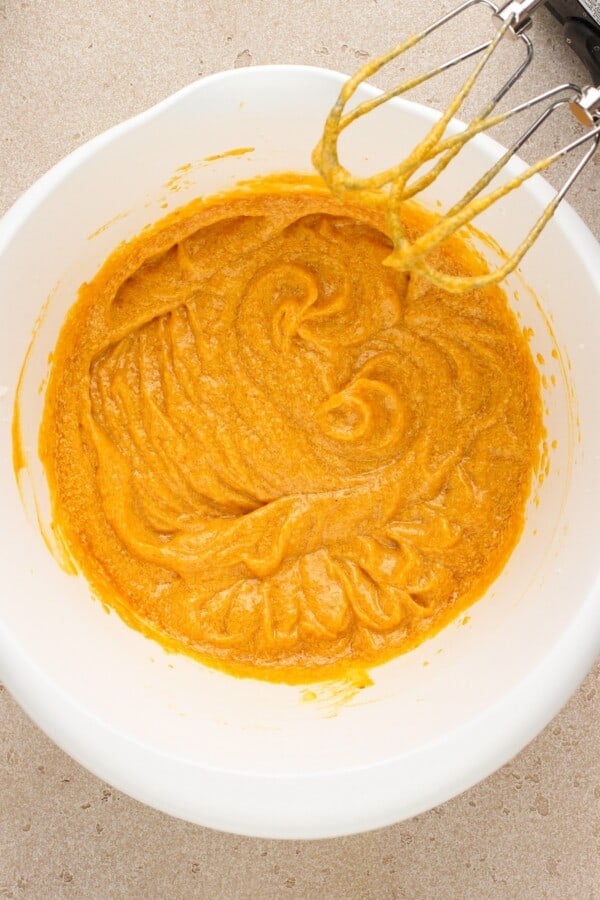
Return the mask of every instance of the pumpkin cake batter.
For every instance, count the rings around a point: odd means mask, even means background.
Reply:
[[[52,493],[54,530],[98,595],[130,622],[163,642],[231,672],[284,681],[308,681],[380,662],[421,642],[481,595],[501,569],[519,537],[541,432],[538,379],[526,342],[498,286],[452,294],[415,275],[383,265],[391,250],[381,203],[339,201],[315,181],[298,177],[279,184],[267,180],[183,209],[118,250],[82,291],[63,328],[54,354],[39,445]],[[481,259],[455,235],[431,257],[438,269],[459,277],[486,271]],[[404,231],[413,239],[432,225],[432,215],[407,203],[402,210]]]

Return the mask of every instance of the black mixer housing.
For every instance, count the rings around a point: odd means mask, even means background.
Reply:
[[[600,85],[600,0],[549,0],[546,5],[550,11],[559,21],[563,26],[563,33],[566,42],[579,57],[587,68],[593,80],[594,85]]]

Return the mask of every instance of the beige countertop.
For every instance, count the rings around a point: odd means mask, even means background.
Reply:
[[[199,828],[144,807],[96,779],[58,749],[32,724],[0,684],[0,898],[182,898],[459,898],[600,898],[600,666],[596,667],[560,715],[512,762],[467,793],[417,818],[374,833],[320,842],[279,842],[236,837]],[[276,0],[177,0],[53,0],[5,0],[0,5],[0,214],[39,176],[72,149],[108,127],[140,111],[202,75],[235,66],[268,63],[303,63],[352,71],[360,60],[388,48],[416,24],[452,7],[452,0],[299,0],[291,4]],[[541,10],[535,32],[536,64],[519,96],[562,80],[583,78],[581,66],[562,44],[559,27]],[[600,207],[596,194],[600,156],[569,199],[600,238]],[[563,136],[556,125],[549,136],[556,147]],[[426,97],[440,104],[437,87]]]

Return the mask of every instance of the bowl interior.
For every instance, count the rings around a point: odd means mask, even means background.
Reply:
[[[558,708],[590,662],[592,649],[584,646],[580,660],[563,657],[537,708],[530,699],[532,732],[515,708],[514,728],[499,717],[491,727],[509,731],[497,737],[497,758],[473,766],[485,716],[519,693],[519,686],[538,669],[590,605],[597,578],[596,536],[600,531],[600,428],[595,391],[600,379],[600,249],[570,209],[560,210],[507,288],[521,325],[532,329],[531,346],[542,374],[547,436],[547,470],[533,489],[522,539],[499,579],[468,613],[418,649],[372,671],[374,685],[359,693],[343,683],[316,686],[311,700],[303,688],[234,679],[181,656],[168,654],[91,600],[84,580],[66,574],[48,551],[39,530],[48,531],[47,496],[36,447],[49,354],[76,291],[119,243],[194,197],[215,192],[255,175],[291,170],[310,171],[310,154],[343,76],[304,67],[267,67],[227,73],[198,82],[153,110],[86,145],[37,184],[7,216],[0,231],[1,330],[0,385],[8,389],[2,398],[0,550],[4,585],[0,598],[0,674],[24,705],[66,749],[119,786],[172,812],[230,829],[279,834],[305,814],[263,798],[262,826],[247,825],[244,796],[224,798],[221,820],[211,819],[189,782],[190,771],[279,778],[282,799],[286,780],[401,762],[434,747],[441,773],[447,740],[469,734],[470,750],[431,794],[414,801],[419,779],[409,767],[395,769],[393,819],[444,799],[484,774],[521,746]],[[382,108],[343,140],[344,160],[355,169],[381,168],[402,157],[432,120],[432,111],[399,101]],[[480,222],[501,245],[514,247],[516,231],[533,218],[552,192],[537,178]],[[500,152],[496,143],[482,136],[461,157],[462,163],[427,193],[426,203],[447,202]],[[21,425],[27,466],[17,491],[11,463],[10,408],[36,319],[36,334],[21,383]],[[141,771],[134,787],[126,773],[145,748],[189,777],[174,775],[164,796],[147,788]],[[306,834],[338,833],[358,827],[350,818],[343,824],[305,826]],[[314,809],[336,802],[324,790],[312,799]],[[118,740],[128,747],[122,762],[109,761]],[[74,722],[83,714],[91,725],[89,741]],[[42,686],[52,692],[45,712],[39,705]],[[254,149],[244,154],[207,159],[241,147]],[[385,823],[374,814],[362,827]]]

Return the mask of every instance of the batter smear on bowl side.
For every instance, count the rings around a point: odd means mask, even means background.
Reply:
[[[308,681],[379,663],[422,642],[481,595],[501,570],[519,538],[542,431],[538,378],[526,341],[499,286],[452,294],[419,276],[383,265],[392,250],[382,203],[338,201],[314,179],[266,180],[189,206],[117,250],[79,296],[62,329],[53,357],[39,444],[50,487],[55,531],[96,593],[134,625],[164,643],[233,673],[284,681]],[[453,235],[431,255],[436,269],[458,277],[482,274],[486,265],[462,239]],[[431,227],[435,216],[408,202],[402,207],[403,227],[411,240]]]

